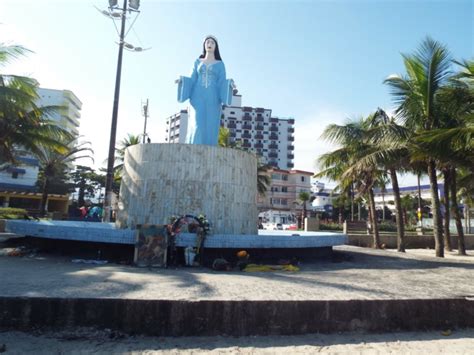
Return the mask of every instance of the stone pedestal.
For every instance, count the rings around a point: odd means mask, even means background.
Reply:
[[[137,224],[167,224],[172,215],[178,216],[188,214],[194,215],[205,214],[211,225],[211,233],[222,234],[256,234],[258,214],[256,205],[257,183],[257,158],[252,154],[234,149],[200,145],[172,144],[140,144],[129,147],[126,152],[117,215],[117,226],[121,228],[135,228]]]

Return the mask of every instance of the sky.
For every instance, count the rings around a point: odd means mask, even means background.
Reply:
[[[405,73],[401,53],[412,53],[427,35],[446,45],[454,58],[474,58],[474,6],[472,0],[454,0],[438,1],[416,0],[252,1],[174,1],[142,0],[139,15],[126,38],[126,42],[149,49],[141,53],[124,51],[117,134],[117,142],[129,133],[137,135],[143,132],[144,119],[141,113],[142,103],[149,98],[149,116],[147,130],[152,142],[164,142],[166,118],[187,106],[177,102],[175,79],[181,75],[189,75],[194,61],[201,52],[203,38],[210,33],[217,37],[228,77],[233,78],[242,97],[243,105],[272,109],[273,117],[295,117],[295,169],[317,172],[316,157],[336,147],[319,138],[327,124],[344,124],[347,120],[366,116],[380,107],[391,113],[394,107],[389,91],[382,81],[392,73]],[[41,87],[72,90],[83,103],[80,133],[84,140],[90,141],[95,152],[94,167],[103,167],[108,152],[118,50],[118,34],[112,20],[102,15],[97,9],[107,9],[108,0],[0,0],[0,42],[25,46],[34,52],[0,69],[4,73],[30,76],[39,81]],[[417,178],[406,174],[399,179],[402,186],[415,184]]]

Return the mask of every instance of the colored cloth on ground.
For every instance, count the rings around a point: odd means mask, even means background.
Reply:
[[[178,101],[183,102],[190,98],[191,110],[188,121],[186,138],[185,142],[189,144],[197,144],[217,146],[222,104],[230,105],[232,98],[232,80],[226,80],[225,67],[223,61],[218,61],[208,64],[203,63],[200,59],[197,59],[194,64],[191,77],[187,77],[181,76],[178,87]]]
[[[290,265],[292,264],[286,265],[264,265],[252,264],[248,264],[243,271],[250,272],[259,272],[280,271],[299,271],[300,269],[296,266]]]

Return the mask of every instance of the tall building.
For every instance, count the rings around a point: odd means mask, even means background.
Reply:
[[[39,161],[26,151],[21,151],[18,158],[20,165],[16,166],[11,166],[4,170],[0,171],[0,205],[4,207],[27,207],[34,210],[41,200],[41,195],[37,190],[36,183],[38,178],[39,166]],[[39,88],[38,91],[39,98],[35,104],[40,107],[49,106],[62,106],[54,113],[50,114],[49,118],[57,123],[57,125],[72,133],[76,138],[79,134],[79,130],[80,111],[83,104],[72,91],[66,90],[59,90]],[[51,195],[50,200],[58,199],[64,205],[64,199],[67,206],[67,196],[55,195]]]
[[[230,133],[230,137],[233,142],[239,142],[243,149],[253,152],[262,157],[262,162],[281,169],[292,169],[294,166],[294,126],[295,120],[292,118],[280,118],[272,116],[272,110],[258,107],[241,106],[242,96],[234,93],[231,106],[223,106],[221,118],[221,126],[229,129]],[[188,114],[188,110],[181,110],[180,112],[167,118],[166,141],[170,143],[184,143],[187,131]]]
[[[51,114],[49,118],[55,121],[61,127],[67,130],[75,136],[79,135],[80,118],[81,116],[80,111],[82,107],[82,103],[72,91],[68,90],[60,90],[40,88],[38,90],[39,99],[36,104],[40,107],[49,106],[63,106],[59,109],[55,113]]]

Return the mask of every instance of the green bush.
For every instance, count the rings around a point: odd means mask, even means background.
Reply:
[[[321,223],[320,226],[320,230],[337,231],[342,231],[343,229],[343,228],[342,224],[336,223]]]
[[[8,208],[0,208],[0,219],[16,219],[23,218],[26,213],[28,212],[24,209],[18,208],[12,208],[6,207]]]

